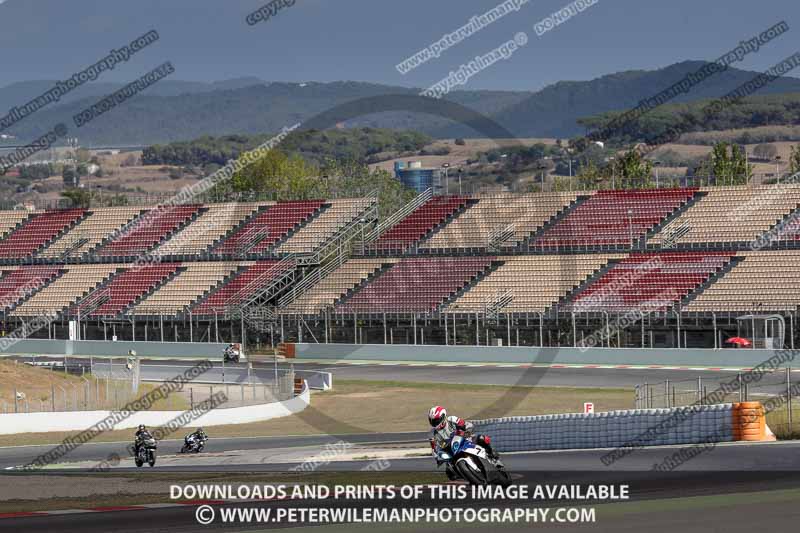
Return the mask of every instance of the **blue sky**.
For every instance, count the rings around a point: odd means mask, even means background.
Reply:
[[[320,81],[353,80],[426,88],[478,54],[484,54],[524,30],[530,37],[529,43],[510,58],[471,78],[465,88],[535,90],[561,80],[585,80],[621,70],[658,68],[687,59],[714,59],[743,40],[784,19],[791,30],[739,64],[742,69],[762,70],[800,49],[800,3],[795,0],[764,0],[757,2],[738,0],[599,0],[595,5],[541,37],[535,36],[534,23],[567,4],[568,0],[534,0],[405,76],[396,71],[395,64],[494,6],[502,0],[299,0],[267,21],[250,27],[245,21],[246,15],[267,3],[258,0],[7,0],[0,4],[0,45],[3,51],[0,87],[17,81],[64,78],[102,58],[107,52],[154,28],[162,38],[127,63],[103,75],[103,81],[128,81],[169,59],[176,67],[175,79],[212,81],[252,75],[268,81]]]

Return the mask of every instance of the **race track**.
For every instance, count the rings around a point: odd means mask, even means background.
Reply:
[[[519,365],[484,365],[368,363],[327,363],[294,361],[293,365],[296,370],[321,371],[333,373],[335,379],[354,380],[447,383],[452,384],[542,386],[588,388],[631,388],[644,382],[655,383],[667,380],[682,381],[692,384],[700,376],[705,383],[716,383],[735,379],[736,371],[724,370],[649,368],[557,367],[523,367]],[[185,371],[191,364],[185,361],[144,361],[141,367],[141,375],[143,380],[160,381],[171,378]],[[243,364],[225,364],[224,371],[221,363],[215,362],[212,369],[203,374],[199,381],[246,383],[248,379],[247,365]],[[275,367],[270,363],[255,363],[249,378],[254,380],[271,381],[274,377]],[[99,371],[111,371],[110,363],[100,360],[94,364]],[[289,368],[289,364],[282,362],[278,364],[278,372]],[[114,373],[119,374],[122,370],[122,364],[116,363]]]

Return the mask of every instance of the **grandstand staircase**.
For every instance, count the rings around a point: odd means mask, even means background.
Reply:
[[[66,238],[72,230],[91,215],[90,210],[85,210],[81,217],[73,221],[54,236],[39,247],[34,253],[34,255],[38,255],[61,238]]]
[[[648,230],[640,239],[638,245],[638,249],[642,250],[646,247],[648,249],[656,249],[661,246],[647,244],[647,241],[662,231],[666,226],[679,217],[698,202],[709,193],[702,191],[695,191],[692,197],[681,205],[657,224]],[[682,234],[672,236],[672,239],[676,240],[690,231],[692,227],[687,227]]]
[[[531,249],[531,244],[541,237],[551,228],[570,215],[582,203],[590,198],[590,196],[578,195],[576,199],[556,213],[546,222],[534,232],[523,239],[516,245],[516,250],[535,251],[535,248]]]
[[[417,196],[401,208],[378,224],[371,232],[365,234],[360,244],[360,254],[364,255],[367,244],[375,242],[380,236],[412,213],[417,209],[433,198],[433,190],[429,188]]]
[[[485,269],[459,289],[439,304],[436,311],[441,311],[456,301],[473,287],[492,273],[506,262],[499,260],[493,260]]]
[[[250,308],[266,305],[282,292],[292,285],[295,279],[297,263],[293,256],[288,256],[277,263],[260,277],[255,279],[234,295],[233,299],[240,297],[240,303],[234,306],[234,314],[240,316]],[[272,273],[277,269],[277,274]]]
[[[691,231],[691,226],[688,222],[684,221],[673,226],[668,229],[663,231],[663,235],[661,245],[661,249],[673,249],[677,246],[677,241]]]
[[[83,320],[98,308],[110,299],[110,297],[107,289],[116,276],[124,272],[125,268],[118,268],[109,275],[83,296],[78,298],[63,310],[62,308],[62,314]],[[83,307],[88,304],[88,307]]]
[[[67,246],[62,253],[58,255],[58,260],[63,261],[67,261],[72,254],[74,252],[84,245],[89,242],[89,239],[83,236],[83,234],[79,234],[73,237],[68,242]],[[65,239],[70,239],[70,236],[65,236]]]
[[[722,278],[736,266],[740,262],[745,259],[740,256],[731,256],[730,260],[719,270],[711,275],[703,282],[696,287],[686,296],[680,302],[681,308],[694,300],[708,288]]]
[[[216,285],[207,289],[198,297],[185,308],[185,313],[189,314],[191,310],[205,302],[210,296],[223,288],[229,283],[247,270],[247,266],[239,266]]]
[[[284,308],[301,296],[309,289],[340,267],[351,257],[354,245],[360,238],[364,225],[373,223],[378,220],[377,199],[375,194],[375,202],[371,204],[355,218],[339,230],[335,236],[323,243],[311,254],[304,254],[295,256],[298,266],[303,267],[315,266],[319,267],[308,272],[293,284],[290,291],[283,295],[277,302],[277,308]]]
[[[502,249],[502,245],[516,235],[515,225],[512,223],[504,227],[495,229],[490,232],[487,237],[487,250],[490,252],[500,252]]]
[[[513,289],[510,288],[504,291],[496,293],[491,301],[487,302],[485,309],[485,318],[492,320],[496,320],[500,311],[509,305],[514,301],[514,296]]]
[[[554,304],[544,312],[551,316],[557,315],[559,311],[563,310],[565,311],[569,310],[571,303],[588,287],[601,278],[615,266],[621,260],[617,259],[610,259],[607,263],[590,275],[579,284],[569,291]]]

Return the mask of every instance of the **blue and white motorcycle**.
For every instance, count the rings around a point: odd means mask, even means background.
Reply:
[[[507,486],[511,484],[511,479],[500,459],[492,459],[483,447],[464,436],[454,434],[450,439],[446,449],[437,446],[434,452],[438,468],[445,463],[448,479],[453,480],[462,479],[473,485],[485,485],[489,484]]]

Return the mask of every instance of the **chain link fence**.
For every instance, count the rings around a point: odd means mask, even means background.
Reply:
[[[635,409],[670,408],[683,406],[758,401],[764,404],[770,429],[780,438],[800,438],[800,379],[792,374],[792,368],[782,368],[759,375],[748,372],[733,374],[730,380],[711,379],[699,377],[686,380],[668,380],[655,383],[643,383],[635,386]]]
[[[44,380],[40,383],[0,387],[0,414],[45,412],[118,410],[159,386],[161,382],[154,380],[140,382],[137,389],[135,368],[128,365],[125,358],[105,360],[101,363],[90,359],[73,359],[65,357],[62,361],[40,360],[29,356],[18,363],[51,370],[59,379]],[[224,392],[229,400],[223,407],[240,407],[288,400],[294,396],[294,369],[281,369],[268,379],[248,375],[233,383],[213,383],[193,382],[153,404],[151,411],[180,411],[192,408],[216,393]]]

